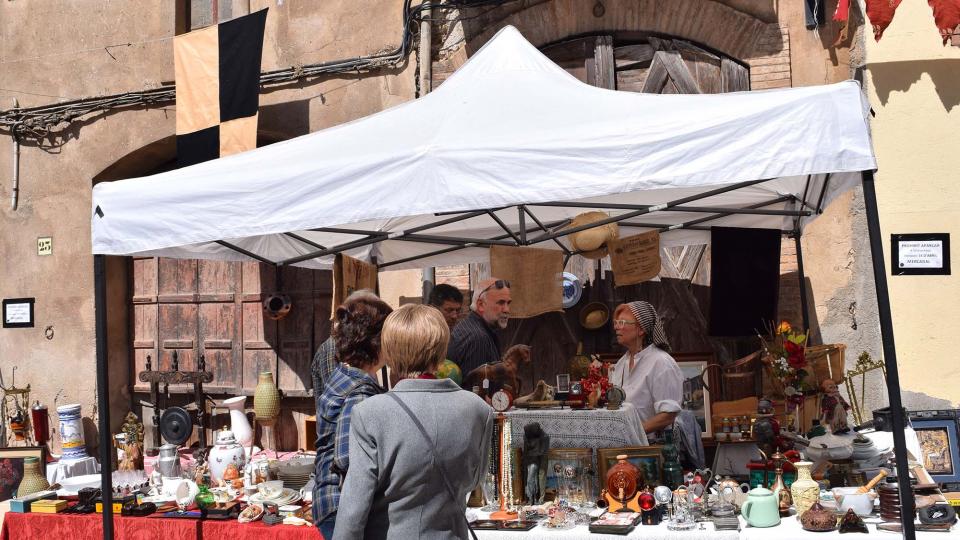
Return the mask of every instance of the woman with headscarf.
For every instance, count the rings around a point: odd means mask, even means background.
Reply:
[[[639,415],[645,431],[651,433],[671,426],[680,410],[683,392],[683,377],[680,368],[669,353],[670,349],[660,318],[652,305],[642,300],[619,305],[614,312],[614,327],[618,343],[627,348],[627,352],[619,360],[611,371],[610,382],[624,389],[627,401],[634,405]]]

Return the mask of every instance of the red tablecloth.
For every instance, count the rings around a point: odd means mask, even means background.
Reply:
[[[282,540],[323,540],[316,527],[281,525],[269,526],[259,522],[242,524],[234,520],[224,521],[183,519],[152,517],[128,517],[114,516],[114,539],[122,540],[261,540],[265,537]],[[0,540],[37,540],[41,539],[102,540],[102,516],[98,514],[78,515],[66,514],[8,513],[4,517]]]

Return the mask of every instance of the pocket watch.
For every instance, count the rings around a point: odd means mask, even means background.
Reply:
[[[513,397],[506,389],[500,389],[491,396],[491,406],[498,412],[506,412],[512,405],[513,401]]]

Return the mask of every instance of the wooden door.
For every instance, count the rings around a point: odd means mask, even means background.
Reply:
[[[287,396],[307,396],[310,388],[310,364],[314,350],[328,335],[331,292],[331,272],[286,267],[281,274],[272,266],[254,262],[245,262],[136,258],[133,262],[133,307],[134,391],[147,392],[150,386],[140,382],[135,374],[144,370],[148,356],[154,369],[172,370],[175,353],[181,371],[195,370],[200,355],[204,356],[207,370],[213,373],[214,381],[203,388],[211,394],[253,394],[260,371],[270,371]],[[284,320],[274,321],[265,316],[262,305],[264,298],[277,290],[279,274],[282,291],[291,297],[294,307]],[[192,387],[170,387],[171,392],[190,392]]]

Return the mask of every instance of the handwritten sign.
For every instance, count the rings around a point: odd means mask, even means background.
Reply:
[[[649,280],[658,275],[661,267],[659,232],[655,230],[624,238],[609,240],[608,244],[615,283],[617,287],[639,283]]]

